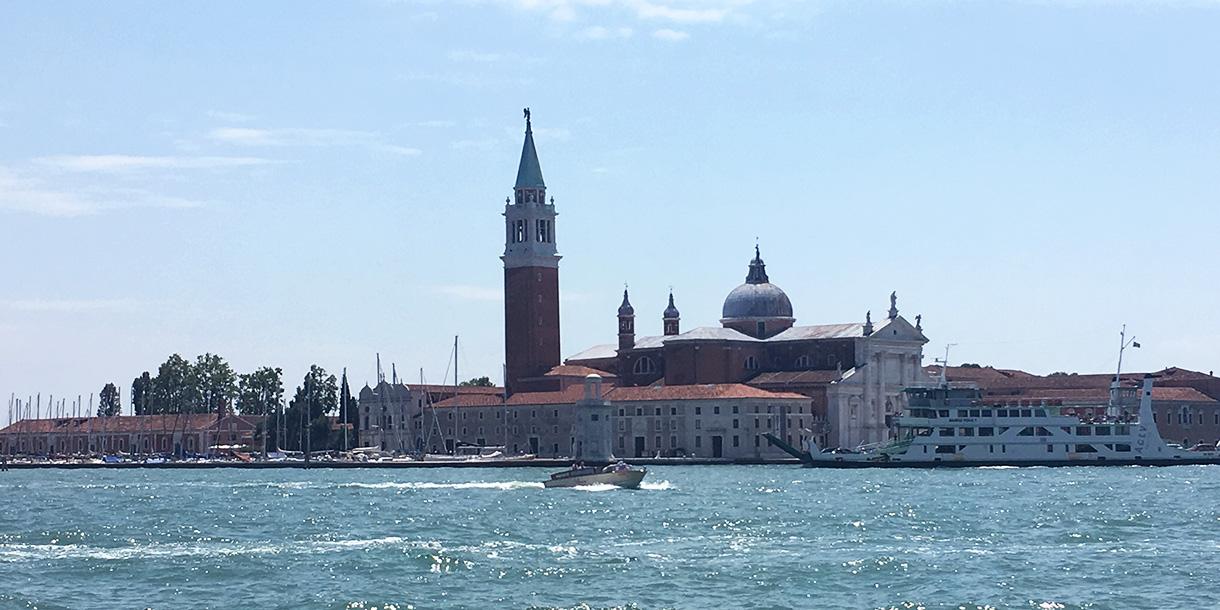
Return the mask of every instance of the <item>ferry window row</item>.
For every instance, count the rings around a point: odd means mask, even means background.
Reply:
[[[988,409],[955,409],[953,417],[962,418],[983,418],[998,417],[1002,418],[1017,417],[1029,418],[1034,417],[1047,417],[1046,409]],[[951,417],[949,409],[939,409],[913,408],[908,410],[911,417],[930,418],[946,418]]]

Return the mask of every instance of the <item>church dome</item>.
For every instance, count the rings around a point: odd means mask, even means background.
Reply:
[[[726,298],[722,310],[722,318],[728,320],[734,319],[783,318],[789,319],[793,317],[793,309],[789,298],[781,288],[769,282],[764,265],[756,246],[756,257],[750,264],[750,269],[745,283],[733,289]]]

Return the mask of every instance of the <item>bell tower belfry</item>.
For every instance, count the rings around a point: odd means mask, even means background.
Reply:
[[[504,214],[506,221],[506,245],[502,259],[505,271],[505,340],[506,386],[509,393],[522,390],[520,380],[541,376],[560,363],[560,337],[558,275],[559,256],[556,245],[554,199],[547,201],[546,190],[533,139],[530,111],[527,107],[524,111],[526,123],[525,137],[512,199],[507,199]]]

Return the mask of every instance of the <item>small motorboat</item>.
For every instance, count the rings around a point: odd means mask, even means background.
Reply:
[[[550,479],[544,482],[544,488],[556,488],[601,485],[611,485],[624,488],[637,489],[648,470],[641,468],[632,468],[624,462],[620,461],[602,468],[590,467],[576,467],[549,475]]]

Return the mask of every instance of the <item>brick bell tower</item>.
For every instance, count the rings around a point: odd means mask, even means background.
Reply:
[[[505,201],[506,241],[503,259],[505,272],[504,300],[505,304],[505,340],[506,386],[509,393],[528,389],[520,380],[540,377],[560,363],[560,334],[558,272],[559,255],[556,250],[554,201],[546,199],[546,189],[533,140],[530,110],[525,108],[526,131],[513,197]]]

